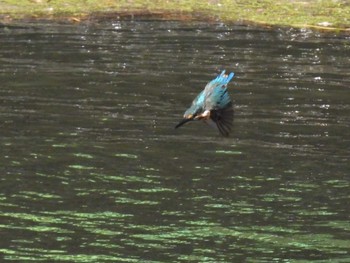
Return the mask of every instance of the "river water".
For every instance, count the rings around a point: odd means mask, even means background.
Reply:
[[[34,23],[0,26],[0,152],[0,210],[0,262],[15,260],[21,262],[335,262],[350,262],[350,181],[349,177],[350,135],[350,37],[346,35],[316,32],[300,29],[267,29],[241,25],[228,25],[216,23],[135,20],[126,21],[88,22],[76,25],[60,23]],[[175,126],[197,93],[223,69],[237,73],[228,88],[235,104],[234,128],[230,137],[224,138],[203,123],[191,123],[174,131]]]

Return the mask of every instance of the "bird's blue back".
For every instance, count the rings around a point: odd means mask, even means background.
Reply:
[[[235,73],[230,73],[229,75],[225,75],[225,69],[221,74],[207,84],[203,91],[199,93],[192,103],[191,107],[185,112],[185,116],[197,114],[206,110],[224,109],[226,107],[230,106],[231,100],[228,94],[227,89],[227,85],[233,77]]]
[[[184,115],[185,116],[199,114],[197,113],[203,112],[205,100],[205,96],[204,89],[203,91],[199,93],[197,97],[193,100],[191,107],[187,109]]]
[[[231,99],[227,91],[227,85],[233,77],[235,73],[231,72],[229,75],[225,75],[225,71],[221,71],[223,72],[216,78],[207,84],[204,90],[205,96],[204,109],[207,110],[223,109],[227,107],[231,104]]]

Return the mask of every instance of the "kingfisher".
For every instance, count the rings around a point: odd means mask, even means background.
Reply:
[[[185,111],[183,118],[175,127],[175,129],[178,128],[186,123],[191,121],[202,120],[206,123],[215,128],[217,128],[221,135],[227,137],[231,130],[233,119],[233,104],[227,90],[227,85],[234,76],[233,71],[229,74],[225,74],[225,70],[223,70],[220,75],[219,75],[205,86],[204,90],[200,92],[197,96],[193,101],[191,106]]]

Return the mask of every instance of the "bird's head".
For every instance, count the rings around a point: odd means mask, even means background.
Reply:
[[[195,115],[193,114],[187,114],[185,113],[183,118],[175,127],[175,129],[179,128],[181,126],[190,121],[193,121],[195,119]]]

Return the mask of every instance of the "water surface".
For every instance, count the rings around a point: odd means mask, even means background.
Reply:
[[[1,189],[0,196],[0,249],[2,261],[97,262],[348,262],[350,258],[349,188],[350,124],[350,40],[349,36],[316,33],[311,31],[282,29],[268,30],[246,26],[192,22],[138,21],[110,21],[77,25],[38,23],[0,27],[0,111],[1,143],[0,170]],[[234,130],[229,138],[223,138],[214,130],[201,123],[191,123],[177,130],[173,128],[198,92],[223,69],[236,72],[236,76],[229,87],[235,106]]]

